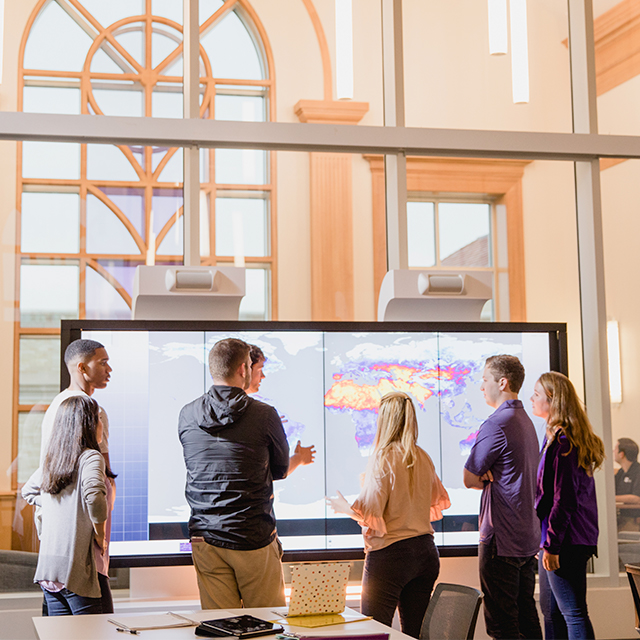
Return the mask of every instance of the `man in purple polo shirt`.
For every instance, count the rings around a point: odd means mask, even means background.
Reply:
[[[481,426],[464,469],[464,483],[466,487],[483,490],[480,513],[479,573],[484,599],[485,621],[488,635],[497,639],[542,639],[542,632],[534,599],[536,555],[539,547],[540,529],[534,506],[539,447],[535,429],[517,396],[525,377],[524,367],[516,356],[498,355],[487,359],[483,375],[482,390],[487,404],[496,410]]]

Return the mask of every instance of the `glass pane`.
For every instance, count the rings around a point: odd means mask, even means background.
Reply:
[[[86,296],[86,317],[92,319],[106,319],[127,320],[131,320],[131,310],[125,301],[115,288],[103,277],[92,268],[86,270],[85,288]]]
[[[41,142],[27,142],[22,142],[23,148],[23,165],[22,170],[24,178],[73,179],[80,179],[80,145],[73,143]]]
[[[30,32],[25,51],[24,64],[26,69],[38,69],[64,71],[80,71],[84,64],[87,53],[92,43],[92,39],[87,34],[56,2],[49,2],[39,14]]]
[[[115,213],[100,200],[94,196],[87,195],[87,214],[86,249],[88,253],[99,254],[119,254],[136,255],[141,252],[129,231]]]
[[[183,76],[183,58],[180,54],[176,59],[160,70],[160,74],[164,76]]]
[[[480,321],[485,322],[491,322],[495,320],[494,315],[494,303],[493,299],[489,299],[484,305],[481,311],[480,317]]]
[[[175,216],[182,206],[182,189],[155,189],[152,202],[153,218],[153,230],[157,238],[169,222],[175,219]],[[183,221],[181,215],[176,223],[172,223],[165,236],[157,244],[157,253],[164,255],[183,255]]]
[[[38,263],[36,264],[22,264],[20,270],[20,314],[22,327],[60,327],[60,319],[69,319],[78,318],[79,289],[79,267],[75,264],[66,264]]]
[[[139,85],[123,85],[123,90],[107,89],[93,89],[93,94],[97,104],[104,115],[138,117],[144,115],[143,108],[143,94]]]
[[[510,319],[510,305],[509,282],[509,276],[508,272],[499,272],[498,277],[499,311],[498,321],[503,322],[508,322]]]
[[[266,180],[266,152],[258,150],[236,149],[215,149],[215,171],[216,181],[220,184],[264,184]]]
[[[103,0],[82,0],[82,3],[100,23],[103,27],[107,27],[123,18],[144,14],[144,4],[143,0],[110,0],[106,2]]]
[[[199,0],[199,21],[201,25],[203,23],[212,15],[224,4],[224,0]]]
[[[60,339],[56,337],[34,336],[20,337],[19,372],[19,404],[48,404],[60,392]]]
[[[182,0],[152,0],[152,12],[154,16],[159,16],[167,18],[182,25],[183,21],[183,4]],[[200,2],[202,5],[202,0]]]
[[[220,120],[249,121],[265,121],[265,99],[261,97],[253,96],[218,95],[215,96],[215,119]]]
[[[156,255],[182,255],[183,253],[184,242],[183,237],[183,221],[182,216],[171,226],[157,248]]]
[[[139,177],[130,161],[118,147],[111,145],[93,145],[89,144],[87,147],[87,178],[91,180],[108,180],[134,182],[138,181]]]
[[[262,64],[254,43],[247,29],[235,12],[231,11],[201,38],[201,44],[210,60],[213,77],[221,78],[263,79]]]
[[[215,150],[207,149],[200,149],[200,179],[201,183],[207,183],[212,181],[210,177],[210,162],[211,154],[215,153]]]
[[[182,35],[166,26],[158,24],[154,24],[154,31],[152,34],[152,67],[154,68],[178,47],[182,42]]]
[[[239,320],[267,320],[267,316],[268,302],[267,297],[269,288],[268,283],[269,272],[264,269],[247,269],[245,273],[246,275],[246,293],[240,304],[239,315]]]
[[[44,411],[32,410],[33,411],[19,413],[18,420],[18,484],[24,484],[39,466],[41,438],[41,426],[44,415]]]
[[[200,256],[203,258],[211,256],[211,243],[210,234],[211,230],[210,199],[206,192],[201,190],[200,195],[199,209],[200,217]]]
[[[72,88],[25,86],[23,93],[23,112],[44,113],[80,114],[80,90]]]
[[[143,190],[131,188],[103,187],[101,190],[109,199],[130,221],[141,237],[145,237],[146,232],[145,215],[145,195]]]
[[[170,219],[176,215],[182,205],[182,189],[155,189],[153,195],[152,203],[153,223],[153,230],[157,237]]]
[[[505,205],[499,204],[501,205],[496,205],[496,224],[497,260],[497,266],[500,268],[508,268],[508,241],[507,218],[507,211]]]
[[[121,53],[115,52],[112,48],[108,54],[101,45],[101,47],[95,51],[91,60],[90,69],[92,73],[121,73],[130,71],[130,63],[121,57]],[[114,61],[113,55],[116,59]]]
[[[79,194],[67,193],[39,193],[24,192],[22,196],[21,237],[21,251],[25,253],[77,253],[79,249],[79,207],[80,201]]]
[[[115,38],[140,65],[144,67],[145,61],[144,25],[141,23],[133,23],[120,28],[115,33]]]
[[[183,118],[183,96],[180,85],[174,85],[170,88],[176,87],[180,91],[154,91],[152,95],[152,113],[153,117],[168,118]]]
[[[115,260],[98,260],[97,262],[112,276],[116,279],[119,284],[132,296],[133,294],[133,285],[136,267],[139,263],[128,262]]]
[[[489,204],[469,203],[439,203],[438,210],[440,262],[446,266],[466,266],[487,267],[491,265],[490,250],[490,208]]]
[[[216,256],[263,256],[268,255],[267,240],[267,211],[266,200],[260,199],[225,198],[217,198],[215,214],[216,242]]]
[[[184,175],[183,162],[183,149],[177,149],[170,158],[161,172],[158,181],[163,182],[182,183]],[[201,159],[203,154],[201,153]]]
[[[408,249],[408,262],[410,267],[427,267],[434,266],[436,261],[435,252],[435,210],[434,203],[428,202],[407,202],[407,211]]]

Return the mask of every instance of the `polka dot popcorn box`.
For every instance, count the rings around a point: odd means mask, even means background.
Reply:
[[[291,566],[291,597],[288,615],[310,615],[327,613],[340,613],[345,610],[346,596],[346,588],[350,570],[350,563],[327,562],[325,563],[305,563]]]

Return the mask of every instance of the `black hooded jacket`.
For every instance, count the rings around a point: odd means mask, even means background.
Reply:
[[[189,530],[191,536],[202,536],[211,545],[238,550],[249,550],[261,548],[271,543],[276,535],[276,522],[273,510],[273,481],[286,477],[289,463],[289,448],[280,418],[274,407],[250,398],[241,388],[214,385],[201,397],[183,407],[179,419],[179,435],[182,445],[187,472],[186,487],[186,498],[191,510]]]

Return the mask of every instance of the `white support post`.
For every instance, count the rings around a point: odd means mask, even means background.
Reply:
[[[575,172],[582,338],[585,396],[585,401],[590,419],[596,431],[604,441],[607,460],[612,460],[612,441],[610,399],[609,395],[604,258],[599,159],[595,158],[589,161],[575,162]],[[597,134],[597,113],[592,0],[569,0],[569,33],[574,133]],[[618,586],[618,554],[614,482],[612,466],[609,462],[596,476],[600,534],[600,553],[595,565],[597,574],[607,575],[611,586]]]
[[[382,0],[383,85],[384,97],[384,127],[405,127],[403,44],[402,0]],[[385,155],[385,185],[387,238],[387,269],[408,269],[407,224],[407,191],[406,154],[401,151],[393,155]]]
[[[200,266],[200,187],[199,164],[199,147],[195,145],[184,146],[183,216],[184,228],[184,265],[189,266]],[[183,0],[183,54],[184,76],[183,81],[184,119],[199,119],[199,0]]]

